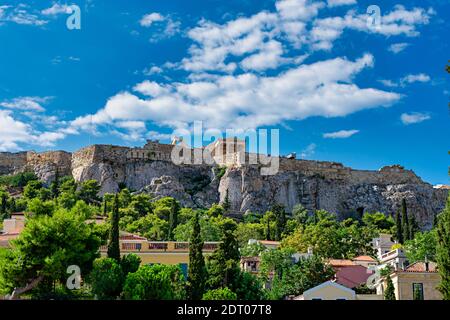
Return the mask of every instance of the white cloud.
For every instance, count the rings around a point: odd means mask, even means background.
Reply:
[[[397,81],[388,80],[384,79],[382,80],[378,80],[379,82],[388,87],[404,87],[409,84],[416,83],[416,82],[425,83],[431,81],[431,79],[429,75],[422,73],[418,74],[413,74],[407,75],[403,77]]]
[[[389,46],[388,51],[393,52],[391,53],[397,54],[405,50],[411,44],[407,43],[396,43]]]
[[[148,76],[156,74],[159,74],[163,72],[163,69],[157,66],[153,66],[149,68],[146,68],[143,72],[143,74]]]
[[[422,73],[418,74],[411,74],[404,77],[400,80],[400,82],[402,85],[409,84],[417,82],[426,83],[424,82],[428,82],[432,79],[427,75]]]
[[[323,134],[324,139],[325,138],[338,139],[348,138],[360,132],[358,131],[360,130],[340,130],[340,131],[328,133]]]
[[[20,4],[15,7],[4,5],[0,7],[0,26],[4,22],[10,22],[22,25],[42,26],[48,23],[48,21],[40,18],[37,14],[31,13],[28,10],[28,5],[24,4]]]
[[[52,146],[59,140],[63,139],[66,135],[61,132],[42,132],[34,130],[30,125],[14,118],[11,110],[0,110],[0,151],[14,151],[21,150],[20,144],[26,144],[37,145],[47,147]]]
[[[301,159],[309,158],[313,156],[315,153],[315,152],[317,145],[314,143],[310,143],[306,148],[301,151],[300,155]]]
[[[154,31],[150,39],[150,42],[157,42],[163,39],[171,38],[175,35],[180,32],[181,24],[180,22],[175,20],[169,15],[165,16],[156,12],[144,15],[139,22],[142,27],[149,28],[158,25],[158,30]]]
[[[154,12],[153,13],[147,14],[142,17],[140,21],[140,25],[144,27],[149,27],[155,22],[161,22],[165,20],[165,17],[160,14],[161,13]]]
[[[352,5],[357,4],[357,0],[328,0],[327,2],[329,7],[334,7],[346,5]]]
[[[319,10],[326,5],[322,2],[318,2],[307,0],[278,0],[275,4],[276,8],[280,15],[284,20],[300,20],[307,21],[313,17],[317,16]]]
[[[365,55],[354,62],[341,58],[318,62],[308,65],[302,65],[272,77],[260,76],[249,73],[233,76],[220,76],[207,80],[192,81],[188,83],[174,83],[162,85],[155,82],[146,81],[138,85],[133,89],[152,97],[143,99],[128,92],[122,92],[110,98],[104,107],[95,114],[77,118],[70,124],[75,128],[89,128],[91,121],[93,125],[112,125],[118,121],[151,121],[159,126],[173,128],[184,127],[196,120],[204,121],[204,126],[208,128],[254,128],[265,125],[274,125],[289,120],[301,120],[312,116],[339,117],[370,108],[390,105],[400,99],[400,95],[371,88],[363,89],[352,83],[354,76],[363,70],[373,65],[373,56]]]
[[[168,89],[158,84],[158,83],[147,80],[143,82],[136,85],[133,89],[133,90],[142,94],[145,95],[153,97],[157,97],[168,93],[169,91]]]
[[[431,119],[431,117],[429,114],[416,112],[414,113],[403,113],[400,118],[401,118],[402,123],[406,125],[414,124],[418,123]]]
[[[20,98],[15,98],[11,100],[7,101],[0,102],[0,106],[5,108],[32,111],[42,112],[46,110],[45,109],[42,105],[49,101],[52,97],[18,97]]]
[[[73,11],[72,10],[69,5],[65,4],[54,3],[50,8],[45,9],[41,11],[42,14],[48,16],[56,16],[62,14],[69,14]]]

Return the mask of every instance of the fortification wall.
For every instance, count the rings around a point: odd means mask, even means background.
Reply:
[[[16,172],[20,171],[26,166],[27,160],[27,152],[9,153],[11,152],[0,152],[0,175],[6,175],[13,174]]]

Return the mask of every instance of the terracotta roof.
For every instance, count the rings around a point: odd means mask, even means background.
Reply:
[[[376,260],[371,257],[366,255],[364,255],[356,257],[352,260],[355,261],[363,261],[372,262],[376,262]]]
[[[331,259],[328,261],[331,266],[336,267],[353,266],[356,264],[351,260],[345,259]]]
[[[120,231],[119,240],[142,240],[146,241],[147,239],[145,237],[141,237],[141,236],[126,232]]]
[[[428,270],[426,270],[426,263],[421,261],[417,262],[416,262],[408,266],[404,271],[405,272],[415,272],[422,273],[426,272],[433,273],[439,272],[437,270],[437,264],[433,262],[428,262]]]

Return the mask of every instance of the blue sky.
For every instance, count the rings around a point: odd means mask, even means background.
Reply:
[[[168,142],[174,129],[189,128],[194,120],[202,120],[206,128],[279,128],[281,154],[295,152],[304,159],[333,160],[358,169],[377,169],[388,164],[401,164],[432,184],[448,184],[449,116],[447,105],[450,97],[449,76],[444,71],[449,56],[450,5],[448,1],[379,1],[381,16],[379,25],[367,26],[367,8],[375,2],[359,0],[251,0],[129,1],[97,0],[63,2],[41,1],[0,1],[0,151],[65,149],[72,151],[91,143],[108,143],[133,146],[142,145],[147,137]],[[80,7],[81,30],[69,30],[65,22],[73,13],[70,4]]]

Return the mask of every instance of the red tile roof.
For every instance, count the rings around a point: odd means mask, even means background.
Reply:
[[[330,265],[334,267],[341,267],[350,266],[354,266],[355,264],[352,260],[344,259],[330,259],[329,262]]]
[[[423,273],[427,272],[430,273],[434,273],[438,272],[437,269],[437,264],[433,262],[428,262],[428,269],[427,271],[426,264],[425,262],[418,261],[420,262],[416,262],[408,266],[404,271],[405,272],[414,272]]]
[[[365,255],[361,255],[361,256],[356,257],[352,260],[355,261],[359,261],[372,262],[376,262],[376,260],[369,256]]]

